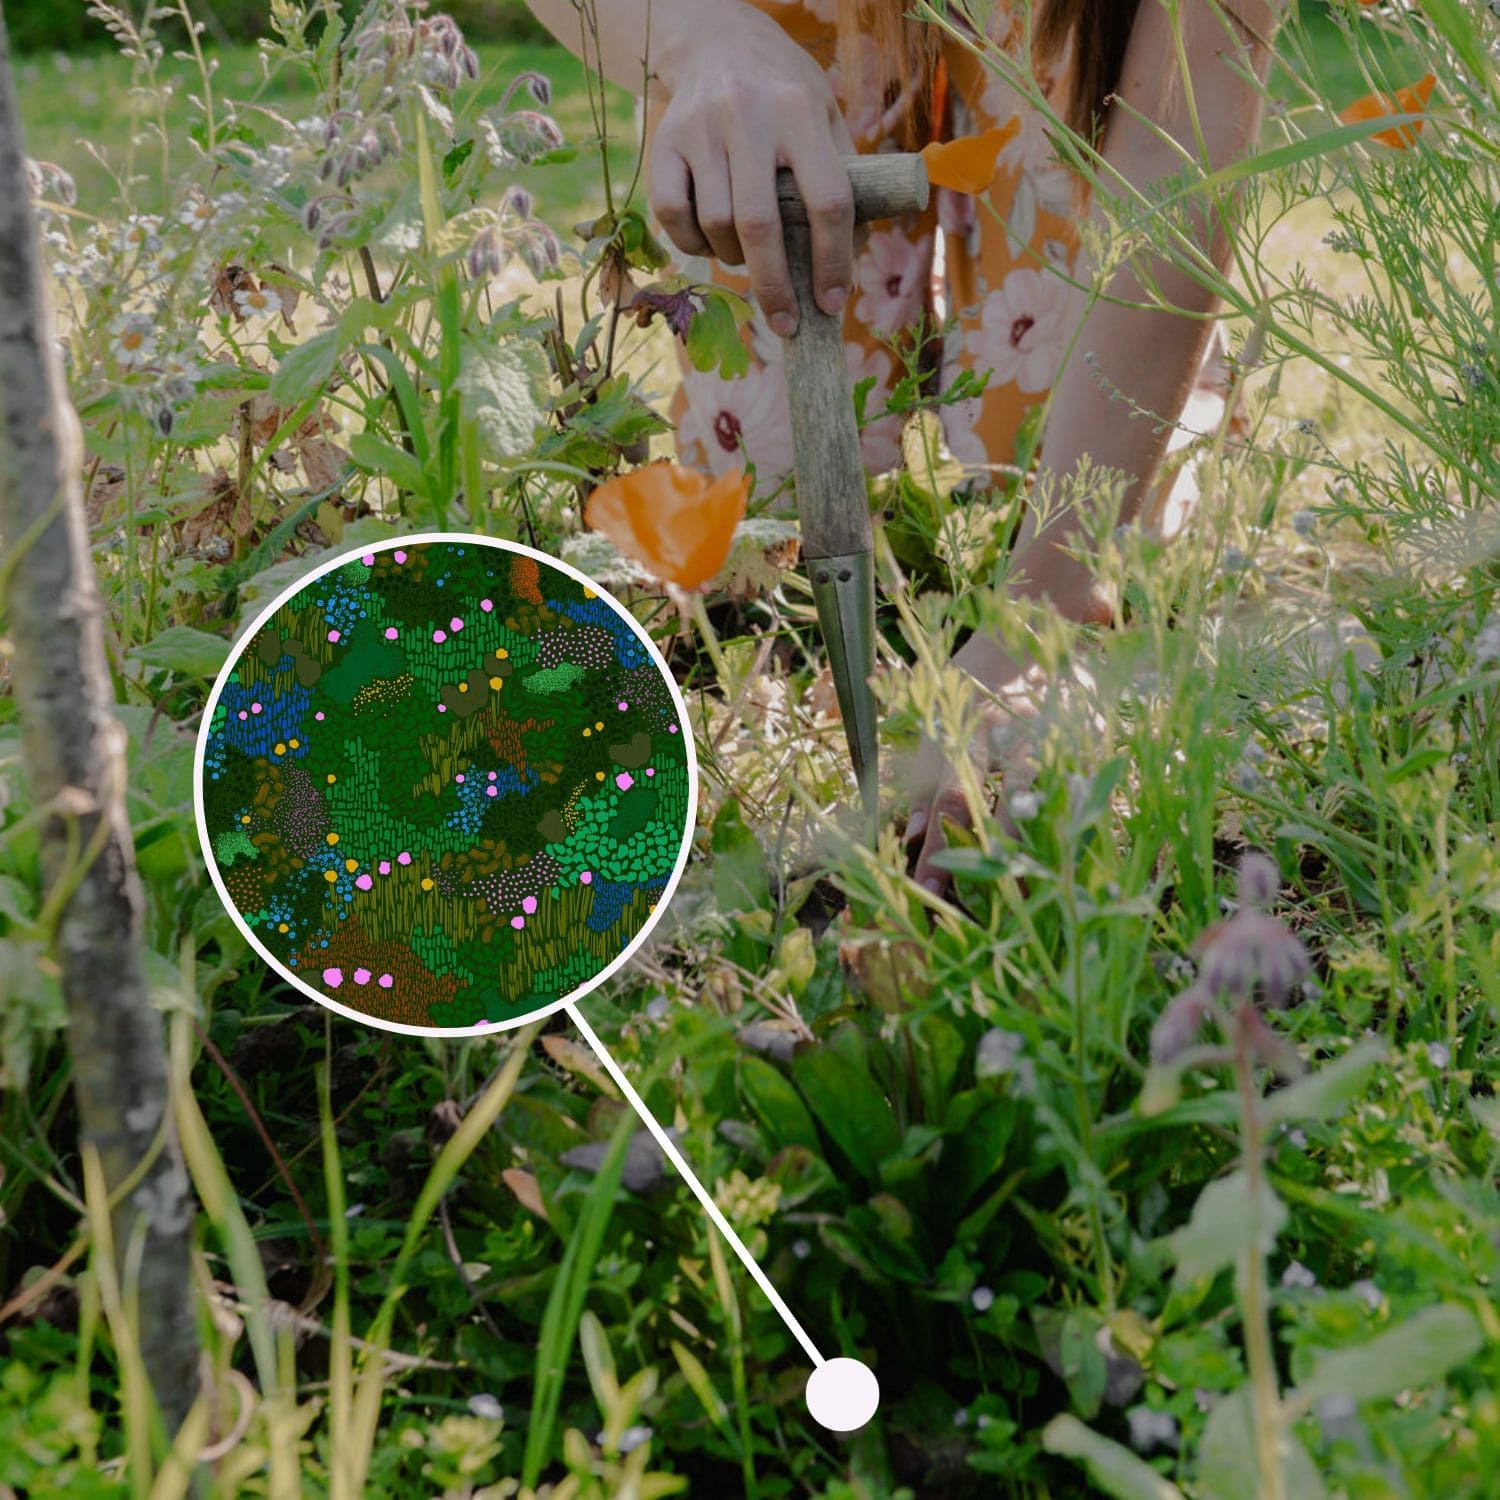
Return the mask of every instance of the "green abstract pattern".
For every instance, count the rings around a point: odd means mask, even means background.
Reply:
[[[654,912],[691,831],[690,748],[668,680],[615,606],[563,571],[496,543],[476,539],[411,544],[354,557],[306,582],[243,643],[210,704],[201,775],[205,840],[220,886],[267,954],[317,992],[379,1021],[416,1027],[466,1028],[512,1020],[577,992],[620,956]]]

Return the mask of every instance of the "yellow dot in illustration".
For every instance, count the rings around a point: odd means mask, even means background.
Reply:
[[[595,773],[596,780],[601,781],[605,780],[605,774],[602,770]]]
[[[421,882],[421,888],[425,891],[429,891],[433,888],[434,884],[433,880],[429,877],[424,877]]]
[[[299,747],[300,741],[293,737],[289,742],[290,747],[294,749]]]
[[[503,648],[497,648],[494,654],[498,659],[503,660],[508,659],[509,654],[507,649]]]
[[[467,693],[468,689],[468,685],[467,682],[463,682],[458,685],[458,691],[461,693]]]
[[[335,870],[330,869],[324,872],[325,880],[331,883],[336,882],[338,875]]]
[[[339,841],[339,835],[335,832],[331,832],[326,835],[326,842],[331,846],[337,845]]]
[[[584,728],[582,732],[583,737],[591,737],[592,731],[588,728]]]
[[[333,773],[329,773],[326,778],[327,784],[334,784],[337,778]]]
[[[251,820],[250,815],[246,814],[247,815],[242,815],[240,820],[242,824],[249,824]]]
[[[496,677],[489,678],[489,687],[493,690],[499,691],[503,684],[503,679]]]
[[[604,723],[601,721],[597,721],[594,726],[595,730],[602,731],[604,728]]]
[[[274,755],[281,756],[286,753],[286,745],[282,743],[277,743],[274,747]]]
[[[355,871],[358,867],[358,862],[354,859],[350,858],[345,860],[345,870],[351,873]]]
[[[595,591],[587,587],[583,588],[583,595],[585,599],[593,599],[596,595]]]
[[[289,929],[288,923],[278,923],[278,931],[281,933],[286,933]]]

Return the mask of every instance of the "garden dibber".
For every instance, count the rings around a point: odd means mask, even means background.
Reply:
[[[800,311],[796,330],[785,341],[785,368],[802,547],[872,845],[878,828],[878,742],[874,697],[869,684],[875,653],[873,536],[850,377],[845,359],[841,316],[824,313],[814,298],[811,235],[806,209],[789,168],[777,172],[777,187],[788,268]],[[847,160],[856,224],[924,210],[930,194],[925,160],[916,153],[880,153]]]

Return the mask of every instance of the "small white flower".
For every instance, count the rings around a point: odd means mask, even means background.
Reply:
[[[651,1439],[653,1433],[651,1427],[641,1424],[628,1426],[619,1437],[619,1451],[623,1454],[627,1454],[640,1447]]]
[[[234,297],[235,304],[243,317],[262,316],[271,316],[279,312],[281,307],[280,299],[265,287],[251,289],[240,289],[235,291]]]
[[[1022,791],[1012,794],[1008,801],[1008,808],[1011,818],[1018,823],[1029,821],[1038,816],[1041,808],[1041,800],[1038,794],[1032,791]]]
[[[160,219],[153,215],[130,215],[114,235],[114,249],[120,253],[155,254],[162,248],[162,242],[157,232],[160,227]]]
[[[1312,1271],[1300,1262],[1292,1260],[1282,1273],[1281,1284],[1290,1289],[1311,1289],[1318,1285],[1316,1276]]]
[[[123,366],[132,367],[143,363],[155,354],[155,329],[150,317],[137,313],[125,313],[116,318],[109,328],[113,338],[110,346],[118,362]]]
[[[972,1292],[970,1298],[971,1304],[977,1312],[983,1313],[993,1306],[995,1299],[995,1294],[989,1286],[978,1286]]]
[[[470,1397],[467,1402],[468,1408],[473,1415],[482,1419],[498,1421],[503,1419],[503,1407],[494,1395],[489,1393],[480,1393]]]

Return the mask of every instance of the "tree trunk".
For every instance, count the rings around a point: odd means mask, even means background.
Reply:
[[[9,552],[8,626],[25,764],[36,807],[51,809],[42,830],[42,881],[50,893],[62,877],[78,881],[57,922],[53,953],[67,1007],[74,1087],[83,1140],[97,1149],[110,1192],[142,1162],[167,1114],[166,1144],[112,1216],[119,1271],[136,1262],[135,1294],[143,1356],[169,1432],[174,1432],[197,1392],[198,1353],[189,1259],[193,1213],[190,1185],[170,1122],[161,1017],[149,1001],[142,951],[143,900],[124,803],[126,735],[116,719],[103,645],[103,609],[93,570],[80,481],[81,433],[63,381],[31,206],[7,38],[0,20],[0,534]],[[79,879],[76,861],[98,839],[103,843]],[[126,1253],[136,1236],[144,1236],[138,1260]]]

